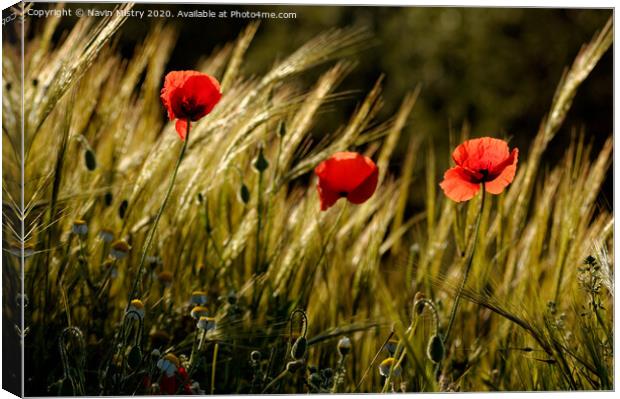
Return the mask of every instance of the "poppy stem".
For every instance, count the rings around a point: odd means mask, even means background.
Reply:
[[[448,324],[446,331],[442,339],[445,346],[445,344],[449,338],[454,322],[460,299],[462,295],[462,292],[466,284],[473,262],[476,246],[485,200],[485,185],[483,181],[481,184],[482,197],[480,203],[480,208],[476,220],[474,234],[471,243],[471,248],[469,251],[468,259],[464,274],[452,307]],[[436,371],[437,376],[440,369],[441,363],[437,363]]]
[[[169,199],[175,182],[180,165],[183,159],[189,143],[190,127],[190,121],[188,118],[187,123],[187,127],[185,139],[178,158],[165,195],[163,201],[147,235],[144,246],[136,277],[134,281],[133,286],[128,299],[128,304],[135,296],[137,294],[138,284],[141,279],[141,277],[147,255],[152,243],[157,226]]]

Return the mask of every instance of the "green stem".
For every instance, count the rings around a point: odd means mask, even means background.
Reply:
[[[485,184],[482,182],[481,187],[482,195],[479,212],[477,216],[474,234],[472,239],[471,248],[468,258],[467,264],[463,276],[463,278],[460,285],[454,302],[451,311],[448,325],[444,336],[443,337],[443,343],[445,344],[449,338],[451,332],[462,293],[467,281],[473,262],[479,230],[485,199]],[[440,370],[440,363],[437,364],[436,373]]]
[[[190,120],[187,120],[187,125],[186,136],[169,183],[165,196],[153,223],[148,233],[144,246],[140,262],[138,268],[138,272],[134,281],[133,286],[128,299],[128,303],[134,298],[137,292],[138,284],[141,278],[142,272],[147,255],[152,243],[157,226],[169,199],[175,182],[180,165],[183,159],[188,146],[190,133]]]

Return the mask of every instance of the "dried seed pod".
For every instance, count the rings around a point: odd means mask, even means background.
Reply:
[[[123,200],[119,206],[118,212],[120,219],[124,219],[128,206],[128,202],[125,198],[125,200]]]
[[[350,352],[351,348],[351,340],[347,337],[343,337],[338,341],[337,348],[341,356],[345,356]]]
[[[427,349],[427,355],[430,360],[434,363],[438,363],[444,358],[445,350],[443,342],[441,338],[437,335],[433,335],[430,340]]]

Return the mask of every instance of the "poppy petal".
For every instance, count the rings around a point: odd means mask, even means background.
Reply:
[[[325,211],[336,203],[340,197],[339,193],[330,190],[326,188],[321,186],[321,181],[320,179],[317,185],[317,190],[320,198],[321,210]]]
[[[457,202],[466,201],[474,197],[480,188],[479,184],[469,180],[469,176],[463,168],[458,166],[447,170],[444,175],[444,180],[439,184],[447,197]]]
[[[486,191],[492,194],[500,194],[513,180],[515,176],[518,159],[518,149],[514,148],[511,155],[512,160],[512,164],[506,166],[494,180],[485,183],[485,187]]]
[[[506,159],[510,157],[510,153],[508,145],[506,141],[489,137],[483,137],[481,138],[468,140],[458,146],[454,151],[452,155],[453,159],[457,165],[473,171],[485,170],[490,171],[495,170],[498,165],[502,164]]]
[[[358,153],[352,152],[338,152],[328,159],[319,164],[315,170],[315,172],[322,181],[322,186],[338,193],[350,193],[366,180],[373,172],[377,168],[372,160]]]
[[[347,197],[348,201],[354,204],[361,204],[368,200],[373,194],[377,186],[378,182],[378,170],[376,167],[369,176],[356,188],[349,193]]]
[[[178,119],[175,125],[176,130],[181,140],[185,140],[188,126],[188,122],[186,120],[182,119]],[[190,126],[191,128],[191,123]]]

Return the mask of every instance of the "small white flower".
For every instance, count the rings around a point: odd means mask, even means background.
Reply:
[[[127,313],[129,318],[134,318],[139,317],[140,319],[144,318],[145,312],[144,306],[142,302],[138,299],[135,299],[130,302],[129,308],[128,306]]]
[[[85,221],[81,220],[75,220],[72,227],[72,231],[74,234],[83,236],[87,234],[88,232],[88,227]]]
[[[201,316],[197,324],[197,328],[204,331],[210,331],[214,329],[215,329],[216,325],[215,318],[211,317]]]
[[[105,242],[108,243],[112,242],[114,238],[114,235],[112,231],[106,229],[102,229],[99,233],[99,237]]]
[[[206,292],[202,291],[193,291],[191,297],[191,304],[194,305],[198,305],[202,306],[206,304],[207,302],[207,296]]]
[[[130,250],[130,247],[125,240],[116,240],[112,245],[112,247],[110,253],[112,257],[118,260],[125,258],[128,254]]]
[[[396,358],[390,357],[381,362],[379,366],[379,371],[381,376],[386,377],[389,375],[393,365],[394,365],[392,372],[392,377],[398,377],[401,375],[402,369],[400,365],[396,366]]]

